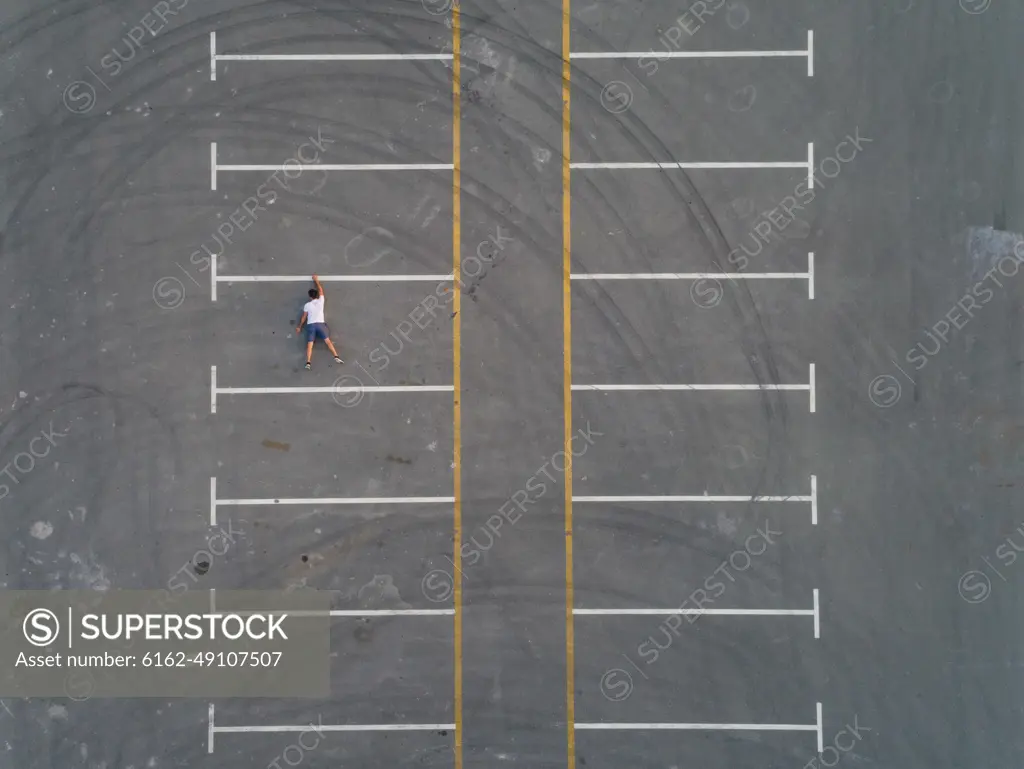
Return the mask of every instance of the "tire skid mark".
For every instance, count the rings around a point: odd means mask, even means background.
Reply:
[[[169,31],[166,36],[170,45],[160,51],[164,54],[168,54],[188,45],[194,40],[205,38],[208,26],[211,20],[222,18],[226,19],[238,15],[235,11],[214,14],[192,22],[187,22],[174,30]],[[70,133],[83,141],[90,133],[89,122],[81,120],[80,116],[73,115],[66,113],[62,106],[56,106],[54,111],[55,115],[65,112],[65,120],[57,121],[58,125],[70,125],[71,129]],[[156,82],[161,85],[179,74],[192,71],[194,66],[191,61],[182,66],[167,73],[158,70],[160,76]],[[133,98],[135,94],[127,94],[119,100],[115,100],[113,105],[107,109],[112,110]],[[208,50],[204,46],[199,52],[201,57],[195,61],[201,63],[208,63]],[[45,176],[37,178],[35,183],[30,185],[30,192],[41,183]],[[172,41],[178,37],[185,37],[185,42],[175,46]],[[23,198],[15,206],[15,213],[21,213]],[[189,38],[189,34],[195,29],[200,29],[199,34]],[[224,26],[228,30],[245,22]],[[53,137],[55,146],[62,136]],[[0,251],[7,244],[0,240]],[[270,7],[277,3],[263,3],[262,5]],[[75,130],[75,122],[83,127]],[[271,20],[272,16],[268,12],[267,21]],[[8,221],[18,217],[10,215]],[[148,87],[152,87],[156,84],[150,83]],[[431,22],[435,27],[437,22]],[[272,18],[277,19],[276,15]]]

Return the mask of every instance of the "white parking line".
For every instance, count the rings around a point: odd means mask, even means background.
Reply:
[[[454,280],[451,273],[434,275],[424,274],[390,275],[318,275],[320,282],[389,282],[436,281],[440,282]],[[221,276],[217,278],[218,282],[310,282],[310,276],[305,274],[292,276],[283,275],[245,276],[238,275],[232,276]]]
[[[216,392],[226,394],[312,394],[370,392],[453,392],[453,387],[449,385],[434,386],[430,385],[414,385],[410,386],[368,386],[338,387],[331,386],[317,387],[236,387],[218,388]]]
[[[814,588],[813,593],[814,630],[815,638],[820,639],[820,617],[819,594],[819,590]]]
[[[812,525],[817,525],[817,510],[818,504],[816,475],[810,475],[811,495],[710,495],[706,494],[698,495],[595,495],[581,496],[573,495],[572,503],[718,503],[787,503],[792,502],[801,503],[806,502],[811,504]]]
[[[570,163],[570,170],[718,170],[806,168],[808,177],[808,189],[814,189],[814,157],[813,142],[809,142],[807,160],[787,162],[594,162]]]
[[[453,170],[453,164],[447,163],[431,164],[297,164],[293,167],[299,171],[313,170],[336,171],[390,171],[413,170]],[[281,165],[265,164],[238,164],[236,165],[218,165],[218,171],[272,171],[281,169]]]
[[[454,616],[454,609],[404,609],[400,610],[330,610],[329,617],[356,617],[411,616]],[[288,612],[294,616],[306,616],[301,612]]]
[[[450,61],[454,58],[452,53],[419,53],[345,54],[217,54],[216,31],[210,31],[210,81],[217,81],[217,61],[406,61]]]
[[[708,731],[794,731],[799,732],[808,731],[817,732],[818,738],[819,754],[822,748],[821,703],[816,703],[817,719],[816,724],[760,724],[738,723],[627,723],[575,722],[575,729],[598,730],[685,730]]]
[[[817,736],[817,751],[820,755],[823,751],[823,726],[822,703],[818,702],[816,706]]]
[[[211,366],[211,415],[217,412],[217,395],[218,391],[217,380],[217,366]],[[210,260],[214,262],[217,260]]]
[[[690,609],[671,608],[667,609],[573,609],[574,615],[597,616],[642,615],[646,616],[691,615],[752,616],[814,616],[814,610],[757,609]]]
[[[814,364],[809,364],[809,413],[816,413],[816,369]]]
[[[814,252],[808,252],[808,299],[813,300],[814,298],[814,289],[815,285],[814,280]]]
[[[738,58],[753,58],[806,57],[809,53],[805,50],[725,50],[721,51],[666,51],[600,52],[575,52],[570,55],[570,59],[619,59],[642,58],[656,58],[660,61],[671,59]]]
[[[773,279],[805,279],[809,277],[808,273],[796,273],[792,272],[780,273],[737,273],[575,273],[571,275],[571,280],[698,280],[705,279],[728,280]]]
[[[713,391],[738,392],[763,391],[807,391],[809,395],[809,412],[816,413],[816,395],[815,364],[809,364],[809,383],[805,384],[573,384],[570,388],[574,391],[588,391],[611,392],[630,391],[634,392]]]
[[[670,608],[606,609],[573,608],[573,615],[580,616],[700,616],[704,615],[721,616],[783,616],[812,617],[814,622],[814,639],[820,639],[819,598],[819,589],[813,589],[813,608],[809,609],[730,609],[684,608],[680,607]]]
[[[454,497],[427,496],[413,497],[322,497],[300,498],[258,498],[218,499],[217,494],[217,477],[211,477],[210,492],[211,503],[210,525],[215,526],[217,522],[217,508],[223,506],[293,506],[297,505],[312,506],[337,505],[418,504],[454,504]]]
[[[384,61],[417,60],[451,61],[453,54],[437,53],[425,53],[409,54],[387,53],[385,54],[217,54],[217,60],[244,61]]]
[[[415,616],[454,616],[454,609],[409,609],[405,610],[340,610],[318,611],[309,610],[303,611],[230,611],[231,614],[244,616],[252,614],[267,615],[286,615],[292,617],[318,617],[341,618],[386,617]],[[218,613],[211,610],[211,614]]]
[[[333,171],[419,171],[454,170],[454,163],[387,164],[327,164],[317,163],[309,164],[297,163],[288,167],[301,173],[308,170]],[[223,171],[239,171],[243,172],[254,171],[278,171],[282,169],[282,165],[264,164],[217,164],[217,142],[211,142],[211,190],[217,190],[218,174]]]
[[[419,731],[454,730],[455,724],[346,724],[342,725],[317,725],[316,730],[330,732],[390,731]],[[309,724],[293,725],[230,726],[215,726],[214,731],[222,733],[263,733],[304,732],[310,729]]]
[[[278,614],[299,617],[357,618],[368,617],[401,616],[452,616],[456,613],[454,609],[396,609],[392,610],[301,610],[297,611],[287,610],[231,610],[231,614],[244,615],[252,615],[265,614],[274,615]],[[215,588],[210,588],[210,615],[224,614],[216,611]]]
[[[807,50],[740,50],[718,51],[670,51],[596,52],[578,52],[570,54],[570,59],[629,59],[654,58],[661,62],[670,59],[710,59],[733,58],[797,58],[806,57],[808,61],[808,77],[813,77],[813,31],[809,30],[807,34]]]
[[[810,390],[809,385],[761,384],[680,384],[654,385],[632,385],[602,384],[600,385],[573,385],[572,389],[576,391],[588,390],[595,391],[755,391],[759,390],[796,391]]]
[[[217,506],[255,506],[278,505],[364,505],[387,504],[411,504],[450,503],[454,502],[454,497],[310,497],[308,498],[254,498],[216,499]]]
[[[271,394],[300,395],[317,394],[384,393],[454,393],[453,385],[412,385],[390,386],[338,386],[278,387],[220,387],[217,383],[217,366],[211,366],[211,413],[217,413],[217,396],[223,394],[229,395],[250,394],[266,395]]]
[[[700,730],[753,731],[817,731],[817,724],[804,725],[796,724],[740,724],[718,723],[657,723],[575,722],[575,728],[593,730]]]
[[[812,497],[804,495],[790,495],[786,496],[774,495],[749,496],[737,495],[708,495],[673,495],[623,496],[573,496],[573,502],[713,502],[717,503],[738,502],[753,502],[757,503],[772,502],[810,502]]]
[[[719,162],[707,161],[705,162],[580,162],[571,164],[572,170],[592,170],[596,169],[619,170],[644,170],[703,169],[712,170],[735,169],[799,168],[803,168],[807,165],[805,161],[793,162],[747,162],[737,161]]]
[[[217,273],[215,263],[217,259],[211,259],[211,301],[217,301],[217,283],[308,283],[310,279],[309,275],[221,275]],[[455,280],[453,275],[406,274],[406,275],[318,275],[321,282],[442,282]]]
[[[208,753],[214,753],[215,734],[220,733],[304,733],[314,728],[318,732],[368,732],[391,731],[455,731],[455,724],[346,724],[330,725],[319,723],[313,728],[308,724],[294,724],[249,726],[245,725],[219,726],[215,725],[215,705],[211,703],[208,709]]]
[[[217,190],[217,173],[218,169],[217,164],[217,142],[211,142],[210,157],[211,155],[211,190]]]
[[[574,273],[570,275],[570,280],[616,281],[639,280],[714,280],[718,281],[759,280],[808,280],[808,298],[814,300],[814,252],[808,252],[808,272],[747,273],[741,272],[725,272],[717,273],[709,272],[687,273]]]
[[[817,482],[816,475],[811,475],[811,490],[812,522],[813,525],[817,525],[818,514],[818,503]]]

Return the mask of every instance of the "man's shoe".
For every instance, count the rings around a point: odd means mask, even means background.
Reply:
[[[311,363],[309,362],[308,361],[305,365],[305,369],[307,370],[311,370]]]
[[[343,361],[340,357],[336,356],[335,355],[334,360],[336,363],[341,364],[343,363]]]

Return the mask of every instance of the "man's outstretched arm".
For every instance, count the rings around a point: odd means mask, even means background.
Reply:
[[[325,296],[322,284],[320,282],[317,275],[313,274],[312,278],[317,289],[319,293],[320,298],[325,299]]]
[[[296,334],[300,333],[302,326],[306,323],[308,315],[304,311],[301,317],[299,325],[296,329]]]

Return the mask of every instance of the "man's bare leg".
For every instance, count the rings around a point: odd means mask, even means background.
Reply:
[[[311,364],[312,351],[315,344],[311,341],[307,343],[306,354],[306,364],[309,365]]]
[[[342,362],[340,357],[337,352],[337,351],[330,338],[326,338],[324,341],[337,362]]]

